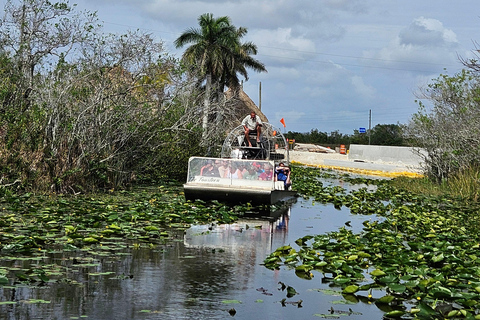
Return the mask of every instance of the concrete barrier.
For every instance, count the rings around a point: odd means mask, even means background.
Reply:
[[[348,159],[354,161],[366,161],[379,162],[394,163],[418,167],[423,163],[423,158],[412,150],[415,148],[408,147],[388,146],[366,145],[361,145],[351,144],[348,153]]]

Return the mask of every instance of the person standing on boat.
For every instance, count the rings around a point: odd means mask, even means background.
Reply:
[[[251,131],[256,132],[257,136],[256,137],[257,145],[260,141],[260,136],[261,132],[262,122],[260,118],[256,113],[257,112],[253,111],[243,119],[242,124],[244,128],[245,138],[247,142],[249,147],[252,147],[251,140],[250,142],[249,135]]]
[[[285,190],[289,190],[290,186],[291,186],[290,173],[291,172],[289,167],[285,166],[283,162],[280,162],[278,166],[275,170],[275,181],[283,181]]]

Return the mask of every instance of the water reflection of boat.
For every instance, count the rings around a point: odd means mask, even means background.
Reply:
[[[215,200],[229,202],[260,204],[274,204],[283,199],[294,196],[295,192],[291,190],[291,184],[276,179],[276,170],[281,162],[288,167],[289,163],[288,146],[285,138],[278,129],[267,123],[263,123],[262,134],[257,144],[253,138],[251,147],[245,141],[242,125],[236,128],[227,136],[223,145],[221,158],[193,157],[189,159],[187,181],[184,185],[184,193],[187,200]]]
[[[186,247],[226,249],[228,248],[242,251],[249,248],[256,252],[259,250],[266,253],[272,249],[274,237],[279,237],[284,240],[287,236],[290,217],[291,202],[269,212],[265,211],[261,212],[249,212],[232,224],[218,225],[195,225],[185,231],[184,242]]]

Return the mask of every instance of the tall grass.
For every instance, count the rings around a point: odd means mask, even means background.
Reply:
[[[396,187],[408,190],[415,193],[434,196],[447,195],[464,199],[469,202],[478,202],[480,199],[480,167],[469,167],[452,176],[440,183],[437,183],[427,178],[428,177],[417,178],[399,177],[394,179],[393,183]]]

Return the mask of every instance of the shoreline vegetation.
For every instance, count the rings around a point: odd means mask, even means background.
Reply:
[[[346,226],[330,234],[309,234],[297,240],[295,245],[277,248],[265,260],[265,266],[270,269],[281,268],[291,269],[301,278],[310,279],[320,272],[348,301],[374,303],[389,315],[399,314],[413,317],[417,314],[426,314],[425,320],[446,316],[445,309],[438,309],[439,304],[448,305],[448,311],[475,316],[480,312],[480,284],[478,280],[480,263],[476,253],[480,244],[478,205],[451,193],[443,193],[428,195],[410,191],[402,186],[412,186],[415,179],[407,178],[387,180],[356,177],[331,170],[293,165],[294,190],[303,197],[317,203],[333,204],[337,208],[348,208],[352,214],[382,217],[382,219],[366,220],[362,233],[354,234]],[[31,193],[16,194],[3,189],[0,216],[0,251],[3,257],[29,257],[42,256],[57,252],[82,251],[88,253],[113,241],[139,247],[155,248],[175,240],[175,234],[193,224],[213,224],[232,223],[246,212],[258,209],[246,204],[231,207],[217,202],[185,202],[180,183],[172,182],[153,186],[138,187],[129,190],[83,195],[50,195],[38,196]],[[0,285],[35,285],[64,280],[65,275],[57,270],[54,276],[49,274],[51,266],[38,264],[29,272],[19,273],[0,266]],[[357,190],[348,192],[341,186],[324,186],[320,179],[337,179],[349,184],[362,186]],[[376,185],[374,189],[363,186]]]
[[[460,171],[440,183],[433,181],[427,177],[412,178],[406,177],[398,177],[393,180],[393,185],[398,188],[407,190],[412,193],[427,196],[447,196],[462,202],[469,203],[473,205],[478,205],[480,193],[480,169],[476,167],[470,167],[470,168]]]

